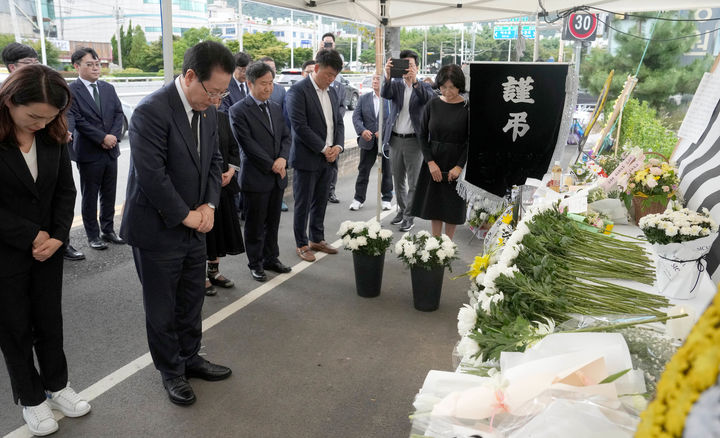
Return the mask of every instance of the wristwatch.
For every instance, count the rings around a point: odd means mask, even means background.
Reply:
[[[211,209],[215,210],[216,208],[216,207],[213,203],[209,202],[207,204]]]

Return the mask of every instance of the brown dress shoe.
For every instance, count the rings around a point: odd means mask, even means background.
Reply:
[[[310,242],[309,245],[310,249],[311,249],[317,252],[317,251],[324,252],[328,254],[337,254],[338,250],[333,247],[329,245],[324,241],[322,241],[318,243]]]
[[[297,254],[302,260],[310,262],[314,262],[316,259],[313,252],[310,249],[306,244],[305,246],[297,248],[296,250]]]

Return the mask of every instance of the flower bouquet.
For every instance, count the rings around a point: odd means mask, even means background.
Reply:
[[[410,268],[411,272],[414,305],[417,310],[426,311],[433,311],[438,309],[445,266],[451,269],[451,261],[457,258],[457,246],[446,234],[436,238],[426,231],[421,231],[414,235],[407,233],[396,243],[395,252],[404,264]]]
[[[468,226],[478,239],[483,239],[488,231],[503,213],[503,208],[497,211],[493,211],[489,208],[475,203],[468,211]]]
[[[589,159],[590,160],[577,162],[570,167],[571,172],[575,175],[575,183],[578,185],[589,183],[600,177],[606,178],[607,174],[604,169],[593,160]]]
[[[378,221],[372,220],[367,222],[343,221],[337,234],[341,236],[345,249],[352,251],[357,293],[364,297],[375,297],[379,295],[381,288],[385,253],[392,243],[392,230],[382,229]]]
[[[709,212],[706,208],[701,212],[695,212],[685,208],[676,210],[670,207],[665,213],[645,215],[639,222],[640,227],[651,244],[657,256],[656,285],[662,293],[673,298],[684,299],[693,298],[700,289],[707,288],[714,289],[714,285],[710,279],[703,263],[705,257],[717,236],[718,226],[709,216]]]
[[[638,224],[640,219],[647,214],[660,213],[664,211],[669,201],[675,199],[675,192],[678,186],[679,179],[675,168],[667,163],[664,163],[657,159],[651,157],[644,166],[644,167],[634,173],[627,186],[627,194],[631,196],[635,212],[635,219]]]

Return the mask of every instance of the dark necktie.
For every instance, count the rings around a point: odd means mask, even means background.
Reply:
[[[191,128],[193,133],[193,138],[195,142],[196,148],[198,152],[199,155],[200,153],[200,144],[198,134],[198,130],[200,114],[200,111],[193,110],[193,115],[191,124]]]
[[[260,104],[260,107],[268,122],[268,126],[270,127],[272,133],[273,128],[269,112],[269,110],[267,102]]]
[[[240,83],[239,85],[242,98],[246,97],[245,85],[244,83]]]
[[[100,98],[96,83],[93,83],[89,85],[92,87],[93,91],[93,97],[97,107],[99,111],[101,108]]]

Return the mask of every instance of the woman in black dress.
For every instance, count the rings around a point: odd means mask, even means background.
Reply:
[[[68,386],[68,369],[63,347],[62,296],[63,246],[67,241],[72,221],[76,194],[66,142],[68,132],[65,114],[70,105],[71,95],[66,82],[59,73],[43,65],[28,65],[14,71],[0,88],[0,346],[7,366],[14,401],[23,406],[23,416],[31,433],[40,437],[54,432],[59,428],[51,409],[60,410],[67,417],[78,417],[90,412],[90,405]]]
[[[465,77],[459,65],[452,64],[442,67],[436,77],[436,83],[442,94],[440,98],[433,99],[426,104],[418,137],[426,166],[422,166],[418,178],[411,215],[432,221],[432,235],[439,236],[445,223],[445,232],[451,239],[454,235],[456,225],[465,223],[465,202],[456,191],[457,180],[467,160],[468,146],[468,104],[460,94],[465,92]]]
[[[235,169],[228,164],[240,166],[239,147],[232,134],[228,114],[221,112],[217,112],[219,147],[223,160],[220,200],[216,210],[213,229],[206,236],[206,241],[208,260],[208,264],[206,284],[206,295],[213,296],[217,293],[213,286],[229,288],[234,286],[234,282],[219,273],[219,258],[228,255],[237,255],[245,252],[241,228],[234,204],[234,196],[240,191],[235,175]]]

